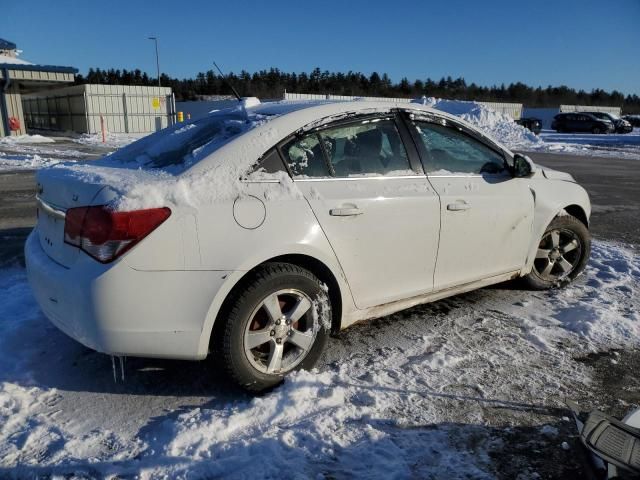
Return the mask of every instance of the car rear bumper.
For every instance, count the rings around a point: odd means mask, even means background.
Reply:
[[[204,322],[214,297],[227,278],[229,272],[217,271],[168,271],[152,272],[135,270],[122,261],[107,265],[99,264],[88,257],[67,268],[53,261],[43,250],[38,239],[38,232],[34,230],[26,241],[25,255],[28,278],[35,297],[46,317],[64,333],[86,346],[100,352],[113,355],[189,359],[201,359],[207,352],[198,352]]]

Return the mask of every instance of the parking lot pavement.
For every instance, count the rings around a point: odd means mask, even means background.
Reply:
[[[9,263],[22,262],[22,251],[25,239],[35,223],[35,187],[34,172],[28,171],[0,172],[0,268]]]

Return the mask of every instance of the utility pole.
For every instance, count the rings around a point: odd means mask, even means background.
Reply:
[[[158,87],[161,87],[160,72],[159,62],[158,47],[158,38],[154,36],[148,37],[149,40],[153,40],[155,43],[156,63],[157,67],[157,71]]]

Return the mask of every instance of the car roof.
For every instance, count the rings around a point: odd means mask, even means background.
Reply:
[[[597,117],[594,117],[593,113],[591,112],[578,111],[574,112],[563,112],[555,116],[579,115],[585,115],[590,116],[593,118],[597,119]]]
[[[246,163],[237,161],[238,155],[255,161],[280,141],[304,128],[309,129],[352,116],[358,116],[367,114],[388,113],[398,109],[413,111],[417,113],[429,114],[453,121],[464,126],[508,152],[510,151],[499,142],[479,129],[458,117],[419,103],[409,102],[359,100],[349,101],[324,100],[304,101],[284,101],[257,103],[244,107],[248,115],[264,116],[263,121],[220,148],[212,155],[217,163],[222,162],[235,164]],[[192,173],[209,168],[209,161],[205,158],[189,169]],[[223,114],[226,110],[220,110],[214,114]],[[245,173],[239,170],[239,174]]]
[[[247,108],[248,111],[256,114],[274,116],[280,116],[289,115],[305,111],[317,115],[339,115],[343,113],[365,114],[369,112],[373,113],[377,112],[390,111],[394,109],[403,109],[427,112],[441,116],[449,117],[458,121],[460,118],[432,108],[416,102],[380,101],[364,100],[345,101],[339,100],[319,100],[297,101],[286,100],[262,103]]]

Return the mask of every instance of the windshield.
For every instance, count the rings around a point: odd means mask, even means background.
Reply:
[[[228,142],[246,131],[255,125],[256,117],[265,117],[258,115],[247,116],[242,109],[230,109],[213,113],[203,118],[190,122],[181,123],[143,138],[93,163],[99,165],[139,169],[162,169],[172,173],[180,173],[212,153]]]

